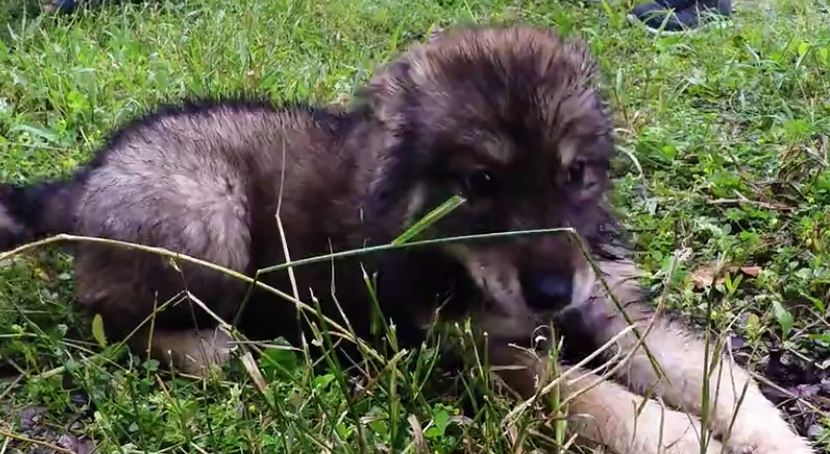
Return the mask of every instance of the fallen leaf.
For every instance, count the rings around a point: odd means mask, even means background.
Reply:
[[[697,269],[691,274],[691,279],[697,289],[705,289],[710,287],[715,284],[720,284],[724,282],[724,272],[731,274],[739,272],[749,277],[757,277],[763,269],[759,266],[752,265],[742,266],[738,266],[732,265],[718,268],[716,264],[709,263],[702,266]]]
[[[696,288],[707,288],[712,286],[715,281],[715,276],[714,272],[712,268],[708,266],[704,266],[694,271],[691,275],[692,282],[694,283]]]
[[[756,277],[761,273],[762,269],[760,266],[745,266],[740,268],[740,271],[746,275],[752,277]]]
[[[422,428],[415,414],[409,415],[408,421],[412,430],[413,438],[416,450],[416,452],[421,453],[429,453],[428,445],[424,436]]]

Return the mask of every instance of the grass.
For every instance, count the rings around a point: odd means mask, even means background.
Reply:
[[[120,4],[69,16],[38,15],[36,8],[7,3],[0,10],[0,110],[0,181],[23,182],[65,174],[88,159],[110,129],[161,102],[192,94],[207,96],[255,91],[278,101],[343,102],[380,64],[437,24],[518,20],[556,27],[563,33],[586,39],[600,60],[608,93],[617,118],[621,154],[615,166],[614,198],[634,238],[639,260],[657,290],[667,279],[673,256],[682,257],[668,282],[668,306],[698,325],[733,334],[737,357],[755,371],[793,370],[810,363],[820,378],[830,366],[830,184],[830,14],[816,10],[822,1],[738,2],[734,27],[687,36],[653,37],[625,22],[628,3],[585,5],[575,2],[412,0],[269,1],[171,0]],[[493,394],[474,354],[456,380],[454,394],[440,388],[434,362],[449,337],[471,349],[463,324],[437,334],[428,348],[372,362],[374,382],[350,385],[335,366],[328,374],[314,374],[302,354],[273,344],[257,362],[264,377],[258,382],[238,360],[212,379],[194,380],[161,374],[155,361],[142,362],[113,345],[102,346],[94,339],[91,321],[71,307],[71,272],[66,256],[46,249],[4,262],[0,268],[0,368],[0,453],[13,446],[26,450],[39,446],[25,438],[55,445],[64,433],[95,439],[100,452],[281,452],[334,451],[497,452],[551,448],[566,437],[535,409],[505,437],[501,423],[512,403]],[[786,403],[798,424],[830,452],[829,392],[814,379],[788,378],[782,386],[800,390],[806,397]],[[349,387],[364,386],[365,392],[346,398]],[[782,353],[786,367],[768,359]],[[38,406],[37,416],[23,412],[26,406]]]

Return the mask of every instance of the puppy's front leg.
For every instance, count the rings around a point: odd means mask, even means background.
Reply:
[[[567,407],[569,421],[567,426],[582,439],[607,446],[617,454],[712,454],[721,454],[722,445],[715,439],[708,440],[706,451],[701,451],[700,440],[701,427],[698,420],[685,414],[665,408],[656,401],[637,395],[620,385],[597,375],[578,368],[572,368],[567,371],[558,384],[561,399]],[[532,397],[538,388],[546,386],[550,381],[545,378],[548,361],[527,350],[498,343],[490,345],[489,351],[490,363],[496,374],[514,391],[526,399]]]
[[[654,393],[672,405],[698,415],[703,413],[706,351],[704,342],[682,326],[658,317],[646,335],[645,331],[653,315],[647,306],[638,303],[640,290],[636,280],[638,270],[631,262],[606,262],[600,264],[607,284],[645,339],[648,351],[660,366],[659,375],[648,355],[633,333],[622,337],[617,342],[623,356],[634,350],[628,362],[617,369],[616,375],[635,391],[641,393]],[[721,437],[730,451],[736,453],[781,454],[804,454],[813,452],[806,441],[795,434],[772,403],[763,396],[756,384],[745,370],[722,357],[714,357],[708,362],[710,369],[708,391],[710,428]],[[566,323],[592,335],[596,344],[601,345],[630,325],[599,282],[596,297],[571,309]]]

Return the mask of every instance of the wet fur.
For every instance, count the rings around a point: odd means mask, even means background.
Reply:
[[[163,108],[118,129],[94,160],[69,179],[24,187],[0,186],[0,247],[9,248],[26,240],[64,232],[158,246],[203,259],[248,275],[286,260],[275,219],[278,207],[292,259],[389,242],[422,215],[456,193],[468,198],[465,204],[426,233],[427,238],[499,231],[570,226],[578,233],[638,321],[648,320],[636,283],[623,279],[637,272],[617,243],[618,230],[604,202],[608,160],[613,150],[610,116],[595,85],[595,64],[583,44],[564,41],[549,29],[515,28],[459,28],[435,36],[379,70],[350,111],[299,106],[281,107],[266,102],[220,101]],[[369,337],[368,297],[361,266],[378,273],[378,292],[384,315],[394,320],[403,344],[416,344],[438,305],[447,319],[471,314],[477,329],[491,334],[490,352],[496,366],[523,364],[525,369],[497,373],[525,399],[544,383],[545,360],[509,345],[511,341],[527,344],[538,326],[554,318],[569,344],[587,349],[601,345],[625,327],[576,243],[563,236],[548,235],[391,253],[296,268],[299,296],[307,302],[312,293],[336,320],[332,290],[360,336]],[[657,378],[641,351],[615,374],[620,384],[600,378],[597,387],[575,396],[592,375],[564,384],[564,396],[573,396],[572,411],[589,415],[575,424],[582,437],[607,444],[620,453],[658,452],[658,438],[667,452],[699,452],[694,417],[668,412],[663,435],[657,433],[662,412],[651,399],[636,425],[631,410],[649,388],[672,405],[699,412],[703,344],[679,325],[660,319],[649,336],[649,348],[668,365],[669,380]],[[246,292],[246,285],[213,271],[179,262],[177,269],[155,255],[101,245],[80,243],[74,246],[77,301],[92,313],[100,313],[110,338],[124,338],[157,307],[186,288],[221,318],[232,321]],[[207,363],[226,362],[231,342],[200,308],[185,300],[157,314],[150,353],[196,373]],[[740,383],[751,383],[747,400],[752,416],[739,416],[727,446],[736,452],[797,453],[810,452],[740,368],[729,369]],[[257,291],[242,316],[242,330],[251,338],[297,337],[302,327],[291,303]],[[728,427],[734,393],[721,386],[712,428],[722,436]],[[484,168],[497,177],[498,189],[481,196],[469,183]],[[290,294],[292,288],[286,272],[266,276],[265,282]],[[149,333],[144,328],[131,337],[135,351],[144,352]],[[618,347],[631,350],[635,342],[624,336]]]

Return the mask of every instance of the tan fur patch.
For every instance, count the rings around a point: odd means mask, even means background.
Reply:
[[[418,220],[416,217],[420,211],[424,208],[427,192],[427,190],[424,183],[419,183],[411,191],[409,197],[409,201],[406,208],[405,216],[405,225],[409,226]]]
[[[153,334],[152,349],[157,356],[169,359],[177,369],[185,373],[198,376],[207,374],[212,367],[221,367],[229,361],[232,349],[231,338],[226,332],[218,329],[211,330],[189,331],[159,331]]]

